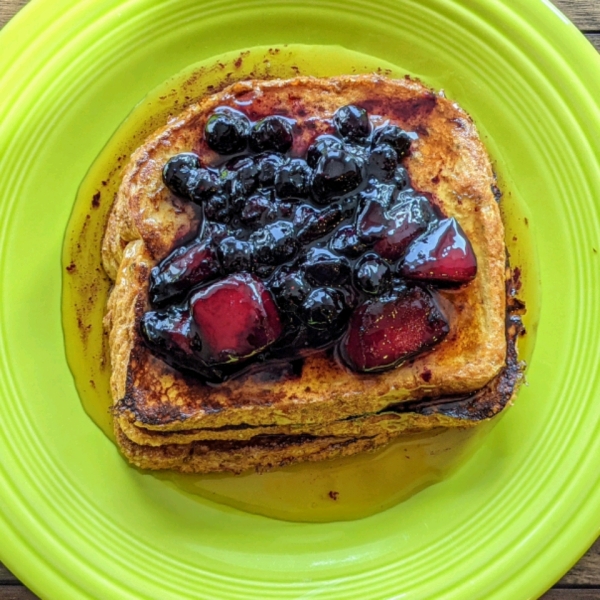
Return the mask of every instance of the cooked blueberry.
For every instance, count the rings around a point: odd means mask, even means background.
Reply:
[[[387,262],[374,253],[368,253],[356,264],[354,275],[354,281],[357,288],[368,294],[380,295],[392,289],[392,276],[390,268]]]
[[[238,111],[228,108],[220,109],[208,119],[205,129],[205,138],[209,147],[221,155],[231,155],[243,151],[247,145],[250,128],[250,123],[247,117]]]
[[[251,235],[249,241],[253,243],[255,248],[255,258],[256,262],[264,264],[280,264],[292,258],[296,253],[298,249],[298,241],[296,237],[293,225],[287,221],[276,221],[265,226]]]
[[[362,142],[366,140],[370,134],[371,126],[367,111],[354,105],[347,105],[337,110],[334,115],[333,120],[336,128],[342,137],[347,140],[357,142]]]
[[[335,203],[330,206],[309,217],[304,224],[298,231],[298,239],[303,243],[305,243],[316,240],[330,233],[345,218],[340,203]]]
[[[253,257],[253,248],[252,244],[246,241],[242,241],[232,236],[222,239],[217,249],[219,257],[222,267],[225,272],[230,273],[245,271],[249,271],[252,269]]]
[[[267,154],[256,156],[258,167],[258,182],[261,187],[271,187],[275,185],[275,178],[277,170],[284,164],[284,159],[281,155],[269,153]]]
[[[309,249],[302,263],[302,269],[311,283],[315,285],[338,285],[343,284],[349,280],[351,272],[350,265],[346,258],[339,256],[324,248],[313,247]]]
[[[315,170],[312,185],[315,201],[323,204],[328,202],[331,198],[342,196],[355,190],[360,186],[365,177],[365,165],[362,159],[342,150],[330,150],[320,159]]]
[[[275,207],[271,199],[263,193],[256,193],[246,200],[240,216],[242,222],[247,225],[253,224],[269,218],[269,214],[276,214]]]
[[[206,169],[198,169],[192,173],[192,174],[188,181],[189,196],[195,203],[200,204],[221,191],[221,186],[218,174],[214,171]]]
[[[380,184],[370,188],[361,194],[361,210],[357,217],[356,228],[357,234],[360,240],[366,243],[372,243],[384,236],[389,226],[389,217],[386,211],[395,201],[398,195],[397,189],[392,185]]]
[[[226,197],[220,194],[219,194],[212,197],[204,203],[204,213],[206,218],[219,222],[227,222],[230,217],[230,209],[228,201]]]
[[[318,136],[308,149],[306,156],[306,160],[309,166],[314,169],[317,165],[318,162],[323,155],[330,150],[341,150],[343,145],[341,141],[337,138],[329,135]]]
[[[395,171],[398,164],[398,159],[396,151],[389,144],[381,144],[374,147],[370,153],[368,169],[369,175],[383,181],[389,181],[394,177]]]
[[[250,146],[255,153],[270,151],[284,153],[290,149],[293,143],[293,137],[292,122],[280,116],[269,116],[255,123],[250,136]]]
[[[284,199],[293,198],[306,198],[309,193],[309,184],[312,171],[305,161],[301,159],[293,159],[279,168],[276,174],[275,181],[275,188],[279,197]]]
[[[387,144],[393,147],[396,151],[399,159],[400,159],[407,155],[410,149],[411,143],[414,136],[411,135],[397,126],[393,125],[386,125],[377,129],[376,129],[373,135],[373,145]]]
[[[255,190],[258,185],[259,167],[256,161],[251,157],[247,156],[232,162],[227,168],[235,173],[234,177],[239,182],[240,190],[245,194],[249,194]]]
[[[188,197],[190,190],[189,184],[191,179],[200,167],[200,159],[195,153],[181,153],[168,160],[163,169],[162,175],[163,181],[170,191],[179,196]]]
[[[347,308],[344,301],[344,296],[339,290],[328,288],[316,288],[309,294],[301,308],[300,315],[309,327],[320,330],[325,330],[331,328],[335,328],[339,326],[339,322],[347,316]]]
[[[330,245],[331,249],[340,254],[342,254],[351,258],[356,258],[360,256],[366,251],[367,247],[359,238],[354,227],[349,225],[347,225],[338,229],[331,238]]]
[[[278,304],[283,310],[295,312],[301,306],[311,291],[311,287],[302,273],[297,271],[291,272],[284,270],[275,276],[271,284],[271,288]]]

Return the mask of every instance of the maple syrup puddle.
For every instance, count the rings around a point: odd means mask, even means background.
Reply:
[[[192,66],[155,89],[133,110],[102,151],[82,182],[67,229],[63,251],[63,288],[62,309],[67,359],[84,409],[113,442],[108,343],[101,324],[111,283],[101,266],[101,243],[108,215],[120,181],[120,174],[130,155],[148,135],[202,96],[242,79],[288,78],[301,74],[327,76],[376,72],[391,77],[404,77],[406,71],[377,59],[336,47],[291,45],[275,47],[260,47],[232,53]],[[297,464],[263,473],[194,475],[164,471],[148,473],[193,497],[199,496],[243,510],[285,520],[317,522],[358,519],[386,509],[408,498],[424,488],[446,478],[472,455],[496,420],[468,429],[437,429],[431,432],[402,436],[378,451],[324,462]],[[520,359],[530,362],[538,313],[537,263],[524,207],[513,194],[505,194],[503,204],[507,246],[513,264],[520,265],[522,286],[519,296],[528,305],[524,321],[528,335],[519,342]],[[500,181],[501,190],[508,182]]]

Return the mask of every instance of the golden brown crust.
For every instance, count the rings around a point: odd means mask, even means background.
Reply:
[[[412,79],[390,80],[373,75],[339,77],[325,80],[303,77],[295,79],[237,83],[190,108],[150,137],[131,157],[112,211],[103,244],[103,263],[109,275],[116,279],[107,314],[113,372],[111,381],[119,436],[148,444],[157,444],[153,432],[181,432],[170,444],[186,445],[192,440],[207,439],[207,430],[225,427],[256,427],[259,432],[300,433],[334,436],[375,434],[377,428],[396,419],[374,415],[390,405],[432,396],[466,394],[482,388],[504,368],[506,353],[505,326],[505,254],[503,225],[493,192],[494,178],[489,159],[470,117],[455,104]],[[245,376],[213,388],[173,370],[149,352],[137,334],[137,322],[147,307],[148,271],[182,240],[194,234],[199,223],[193,209],[173,196],[162,184],[161,167],[175,153],[193,150],[208,164],[216,157],[206,146],[201,135],[208,116],[217,105],[239,106],[240,101],[252,107],[251,119],[278,112],[296,119],[302,134],[296,136],[294,150],[301,154],[316,135],[328,131],[328,120],[339,106],[352,103],[366,107],[370,113],[420,134],[406,164],[415,188],[430,195],[447,215],[456,217],[469,238],[478,258],[478,274],[474,281],[460,290],[441,292],[443,305],[450,317],[451,330],[446,340],[429,352],[389,372],[371,376],[349,372],[322,353],[306,358],[301,377],[268,382],[263,375]],[[416,415],[418,429],[429,428],[437,419]],[[228,439],[245,439],[244,428],[227,431]],[[449,418],[449,425],[465,426],[464,419]],[[352,427],[340,421],[354,416]]]

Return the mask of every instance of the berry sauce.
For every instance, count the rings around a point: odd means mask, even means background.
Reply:
[[[219,383],[259,365],[294,361],[328,348],[350,369],[357,372],[378,372],[391,369],[442,341],[449,331],[448,321],[437,301],[435,288],[465,285],[476,276],[477,262],[472,246],[457,221],[442,214],[430,199],[413,188],[404,164],[418,135],[387,123],[376,128],[365,107],[341,106],[332,117],[331,132],[317,136],[300,157],[294,151],[294,120],[274,114],[253,122],[241,111],[221,106],[208,118],[203,140],[219,157],[211,164],[203,164],[199,156],[191,152],[174,155],[163,167],[163,182],[175,196],[198,206],[204,219],[197,238],[177,248],[151,271],[149,291],[150,308],[141,321],[141,334],[151,350],[170,364],[211,383]]]

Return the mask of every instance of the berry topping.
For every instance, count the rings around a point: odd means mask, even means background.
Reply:
[[[375,251],[385,258],[394,261],[401,257],[410,243],[425,231],[429,225],[435,218],[431,204],[424,196],[403,196],[404,200],[389,210],[387,214],[387,228],[380,240],[374,246]]]
[[[344,214],[340,205],[336,203],[318,212],[315,211],[301,222],[305,223],[299,227],[298,234],[299,242],[306,243],[323,237],[335,229],[338,224],[344,219]]]
[[[341,136],[346,140],[353,142],[365,142],[371,131],[371,127],[367,111],[353,105],[348,105],[337,110],[333,118],[335,127]]]
[[[268,265],[276,264],[280,264],[294,257],[298,249],[298,241],[296,237],[293,225],[287,221],[277,221],[265,226],[251,235],[249,241],[253,243],[255,248],[255,258],[257,262]]]
[[[232,109],[224,108],[215,113],[208,119],[205,129],[205,138],[209,147],[216,152],[222,155],[231,155],[243,151],[247,146],[250,129],[250,123],[247,117],[241,113]]]
[[[206,218],[222,223],[228,222],[230,218],[230,209],[227,197],[221,194],[219,194],[212,197],[208,200],[204,202],[204,214]]]
[[[284,165],[284,158],[280,155],[266,153],[257,157],[258,171],[258,181],[260,186],[265,187],[271,187],[275,185],[275,179],[277,171]]]
[[[245,196],[255,191],[258,185],[259,166],[253,158],[249,157],[245,157],[237,160],[228,165],[228,169],[233,172],[231,179],[236,182],[232,186],[235,190],[235,194]]]
[[[398,163],[398,157],[396,152],[389,144],[381,144],[374,147],[370,154],[368,168],[369,174],[381,181],[389,181],[394,177]]]
[[[321,204],[327,203],[331,198],[345,195],[357,189],[365,179],[365,170],[364,161],[359,157],[342,150],[328,150],[318,162],[315,170],[312,185],[315,201]]]
[[[190,184],[197,171],[200,167],[200,159],[195,153],[182,153],[172,157],[165,165],[162,173],[163,181],[170,191],[179,196],[188,197],[190,193]]]
[[[354,370],[365,372],[379,371],[396,366],[408,358],[429,348],[440,341],[447,335],[449,328],[447,321],[428,292],[418,287],[414,287],[379,298],[367,301],[356,310],[352,316],[349,330],[341,345],[341,355]]]
[[[270,215],[275,214],[275,208],[273,203],[268,196],[259,192],[248,198],[243,208],[240,216],[242,223],[249,225],[260,222],[262,220],[267,220]]]
[[[149,295],[152,303],[159,306],[195,286],[217,276],[220,272],[220,267],[215,249],[211,242],[207,241],[188,246],[180,247],[156,267],[152,269],[150,277]]]
[[[407,155],[410,149],[413,138],[410,134],[404,131],[398,127],[393,125],[386,125],[377,129],[376,129],[373,135],[373,145],[388,144],[396,150],[398,158],[400,159]]]
[[[281,153],[285,153],[292,147],[293,141],[293,129],[291,121],[279,116],[268,116],[255,124],[252,130],[250,138],[250,144],[253,151],[258,153],[261,152],[271,151]]]
[[[165,353],[172,353],[189,355],[193,352],[190,346],[190,327],[191,321],[189,311],[176,307],[170,307],[165,312],[151,311],[144,314],[140,324],[141,333],[146,340],[155,347],[160,349]]]
[[[275,295],[278,304],[282,310],[290,312],[296,312],[306,299],[311,291],[311,287],[302,273],[298,271],[288,272],[285,269],[275,276],[271,284],[271,288]]]
[[[355,269],[354,276],[355,285],[366,294],[381,295],[391,290],[392,286],[392,276],[390,268],[387,262],[374,253],[367,253],[358,262]]]
[[[343,294],[338,290],[330,288],[317,288],[310,293],[304,303],[301,309],[301,317],[308,326],[318,330],[325,330],[331,328],[336,328],[345,315],[347,309],[344,300]]]
[[[164,184],[175,194],[201,206],[204,219],[196,240],[176,249],[150,272],[149,297],[152,307],[141,320],[141,335],[151,350],[172,366],[196,373],[203,381],[218,383],[247,371],[251,363],[302,359],[314,352],[335,348],[334,354],[357,372],[374,372],[389,369],[440,341],[448,333],[448,324],[430,293],[414,283],[407,287],[400,278],[422,280],[429,287],[465,284],[475,276],[477,264],[472,247],[456,220],[445,218],[426,197],[413,190],[408,172],[402,162],[416,136],[388,123],[373,131],[367,111],[352,105],[341,107],[333,117],[334,132],[314,138],[303,157],[294,152],[294,121],[274,114],[252,124],[243,113],[227,107],[218,108],[206,123],[205,138],[209,147],[221,155],[205,166],[194,152],[173,155],[163,169]],[[311,131],[324,128],[307,126],[299,140],[304,144]]]
[[[331,238],[330,245],[331,249],[350,258],[357,258],[363,254],[367,249],[367,245],[362,242],[357,235],[356,230],[353,226],[348,225],[338,229]]]
[[[350,264],[346,258],[338,256],[324,248],[313,247],[309,250],[301,264],[302,271],[306,274],[307,279],[314,285],[338,285],[343,284],[349,280],[351,272]]]
[[[220,191],[221,188],[218,174],[214,171],[206,169],[198,169],[193,171],[187,183],[188,193],[191,200],[198,204],[209,199]]]
[[[446,283],[457,284],[469,283],[477,274],[477,261],[471,244],[457,221],[453,218],[440,220],[430,231],[416,240],[409,248],[399,270],[404,277],[442,284]]]
[[[197,327],[200,346],[200,355],[206,364],[223,364],[246,359],[266,348],[280,336],[282,328],[277,308],[273,299],[260,280],[248,274],[238,273],[205,287],[193,295],[190,300],[192,317]]]
[[[332,150],[341,150],[343,146],[342,142],[336,137],[328,135],[324,135],[318,137],[312,145],[307,150],[306,160],[309,166],[314,169],[317,165],[321,157],[329,151]]]
[[[223,271],[229,273],[233,273],[243,271],[251,271],[253,264],[253,247],[251,243],[239,240],[235,237],[231,236],[223,239],[218,246],[218,254]]]
[[[300,159],[293,159],[279,168],[275,177],[275,188],[278,195],[281,199],[298,198],[306,198],[309,194],[309,182],[311,177],[312,171],[304,160]]]

